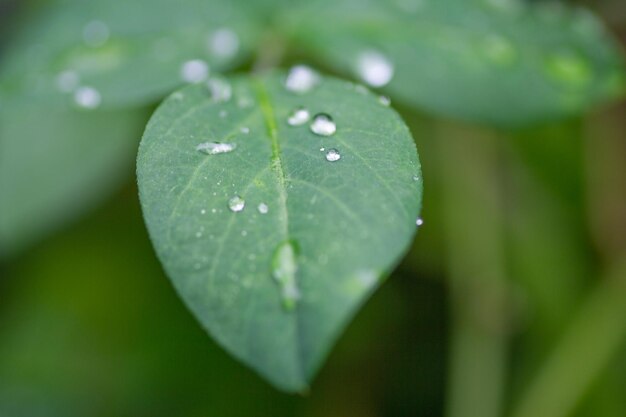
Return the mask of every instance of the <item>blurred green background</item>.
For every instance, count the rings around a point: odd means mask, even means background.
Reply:
[[[372,297],[341,338],[307,396],[282,395],[224,352],[207,336],[176,295],[153,252],[140,213],[132,160],[123,165],[124,185],[82,217],[31,247],[0,263],[0,417],[245,416],[391,417],[461,415],[451,410],[496,395],[502,415],[518,417],[626,417],[626,141],[626,104],[621,102],[579,118],[512,132],[495,131],[445,121],[399,108],[413,132],[421,156],[426,187],[422,227],[412,249],[387,283]],[[626,44],[626,3],[622,0],[589,1],[620,40]],[[0,1],[0,34],[5,40],[18,12],[39,2]],[[140,126],[129,140],[139,143]]]

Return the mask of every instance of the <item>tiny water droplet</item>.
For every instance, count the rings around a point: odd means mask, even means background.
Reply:
[[[419,181],[420,179],[420,177],[416,175],[415,175],[412,177],[413,181]]]
[[[341,156],[338,150],[334,149],[329,149],[327,153],[326,154],[326,160],[330,162],[334,162],[340,160],[341,158]]]
[[[241,127],[240,132],[244,134],[248,134],[250,133],[250,129],[247,127]]]
[[[379,102],[384,106],[389,107],[391,104],[391,100],[388,96],[384,96],[384,95],[379,97]]]
[[[301,296],[296,281],[296,274],[298,269],[297,260],[297,252],[292,242],[288,241],[279,245],[275,250],[272,261],[272,275],[280,287],[283,304],[284,308],[288,310],[293,310]]]
[[[215,102],[226,102],[230,100],[232,96],[232,88],[230,84],[226,81],[222,79],[216,78],[211,78],[207,83],[207,87],[211,95],[212,100]]]
[[[87,46],[92,47],[98,47],[104,45],[107,41],[109,39],[110,33],[108,26],[103,22],[98,20],[94,20],[89,22],[84,26],[83,31],[83,40]]]
[[[200,213],[203,215],[206,214],[206,209],[201,209]]]
[[[198,83],[204,81],[209,75],[210,70],[208,65],[204,60],[195,59],[184,62],[181,66],[180,73],[181,78],[184,82],[193,83]]]
[[[315,134],[321,136],[332,136],[336,131],[336,125],[332,118],[328,114],[320,113],[314,117],[313,121],[310,126],[310,130]]]
[[[322,147],[320,149],[321,152],[325,151],[325,149],[326,148]]]
[[[74,94],[74,100],[77,105],[83,108],[88,109],[96,109],[101,103],[101,96],[98,90],[92,87],[84,86],[77,89]]]
[[[307,93],[320,82],[320,76],[315,70],[305,65],[298,65],[291,68],[285,81],[285,86],[287,90],[296,93]]]
[[[58,74],[56,81],[57,86],[60,91],[65,92],[69,92],[74,91],[78,87],[80,80],[78,73],[70,70],[66,70]]]
[[[208,44],[210,52],[221,58],[229,58],[235,55],[239,48],[240,43],[238,35],[232,30],[228,28],[221,28],[214,32],[209,39]]]
[[[258,206],[258,212],[261,214],[267,214],[269,210],[269,209],[268,205],[264,203],[260,203]]]
[[[228,205],[229,209],[233,212],[240,212],[244,209],[245,205],[245,200],[244,200],[239,196],[235,196],[230,199],[229,198]]]
[[[291,112],[288,118],[288,124],[291,126],[298,126],[302,125],[306,123],[310,120],[310,112],[306,108],[302,107],[298,107]]]
[[[228,112],[225,110],[221,110],[219,113],[219,117],[222,118],[226,118],[228,116]]]
[[[236,148],[236,144],[234,143],[207,142],[197,145],[196,150],[209,155],[213,155],[231,152]]]
[[[418,218],[416,221],[416,225],[419,227],[423,225],[424,224],[424,220],[422,218]]]
[[[373,87],[382,87],[388,84],[394,76],[394,66],[388,58],[380,52],[372,50],[367,50],[360,54],[357,60],[357,72],[361,79],[369,85]]]

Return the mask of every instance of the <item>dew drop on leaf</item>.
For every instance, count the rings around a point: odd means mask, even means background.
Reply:
[[[391,99],[387,96],[380,96],[379,99],[379,101],[382,105],[387,107],[391,105]]]
[[[424,224],[424,220],[422,218],[418,218],[416,221],[416,226],[420,227],[421,226]]]
[[[327,153],[326,154],[326,160],[330,162],[335,162],[341,159],[341,156],[338,150],[333,148],[334,149],[329,149]]]
[[[296,275],[298,268],[296,257],[297,253],[295,248],[292,242],[288,241],[279,245],[275,250],[272,261],[272,275],[280,287],[283,304],[284,308],[288,310],[293,310],[300,298],[300,292],[296,280]]]
[[[305,107],[300,107],[293,110],[290,114],[287,121],[290,126],[298,126],[302,125],[306,123],[310,120],[310,113]]]
[[[110,33],[108,26],[103,22],[98,20],[94,20],[89,22],[84,26],[83,31],[83,40],[87,46],[92,47],[98,47],[104,45],[107,41],[109,39]]]
[[[209,48],[210,52],[219,57],[224,59],[232,57],[237,53],[240,43],[238,35],[232,30],[228,28],[222,28],[215,31],[209,38]]]
[[[74,100],[76,104],[80,107],[87,109],[95,109],[99,107],[101,103],[101,96],[98,90],[92,87],[84,86],[77,89],[74,94]]]
[[[336,125],[332,118],[328,114],[320,113],[314,117],[313,121],[310,126],[310,130],[315,134],[321,136],[332,136],[336,131]]]
[[[213,155],[231,152],[236,148],[236,144],[232,143],[209,142],[205,142],[197,145],[196,150],[209,155]]]
[[[269,210],[269,209],[268,205],[264,203],[260,203],[257,208],[259,213],[262,214],[267,214]]]
[[[207,63],[202,60],[197,59],[191,60],[185,62],[181,65],[180,74],[182,80],[189,83],[198,83],[204,81],[208,77],[209,73],[209,67]]]
[[[298,65],[291,68],[285,81],[285,86],[287,90],[297,93],[307,93],[320,82],[320,77],[318,73],[310,67],[303,65]]]
[[[241,197],[237,195],[228,200],[228,205],[229,209],[233,212],[240,212],[244,209],[245,205],[245,200],[241,198]]]
[[[226,102],[230,100],[232,96],[232,88],[230,84],[226,81],[222,79],[216,78],[212,78],[207,83],[207,87],[211,96],[212,100],[217,103],[222,102]]]
[[[360,54],[357,60],[357,73],[364,82],[373,87],[382,87],[388,84],[392,80],[394,73],[394,66],[388,58],[380,52],[372,50],[367,50]]]

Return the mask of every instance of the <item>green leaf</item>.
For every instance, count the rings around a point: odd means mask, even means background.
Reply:
[[[7,256],[16,252],[72,218],[108,194],[122,179],[127,178],[142,124],[145,119],[144,112],[80,112],[65,106],[58,100],[9,99],[3,96],[0,100],[0,214],[0,256]]]
[[[157,253],[174,285],[196,317],[222,346],[283,390],[304,391],[328,351],[356,309],[396,264],[412,240],[421,203],[422,187],[417,151],[407,128],[398,115],[365,89],[335,79],[324,79],[310,91],[299,94],[285,88],[282,77],[276,75],[257,78],[235,78],[232,82],[233,99],[219,101],[202,86],[192,86],[169,97],[154,115],[147,128],[138,155],[138,182],[145,219]],[[324,113],[330,115],[337,127],[334,135],[327,119],[314,124],[323,136],[312,133],[311,122],[292,127],[287,121],[294,110],[303,106],[313,115]],[[307,120],[303,112],[291,122]]]
[[[587,10],[568,7],[553,1],[530,4],[515,0],[400,0],[385,2],[378,0],[318,1],[293,12],[288,26],[296,44],[318,58],[321,64],[361,79],[374,77],[375,84],[385,84],[385,59],[394,67],[393,78],[385,89],[393,98],[440,115],[495,125],[519,125],[577,114],[589,108],[623,94],[625,85],[624,60],[616,43],[607,33],[601,22]],[[366,76],[367,67],[372,72]]]
[[[231,2],[223,0],[183,0],[179,1],[161,0],[111,0],[93,1],[68,0],[56,2],[29,19],[9,46],[0,77],[9,82],[14,94],[39,96],[67,91],[67,100],[72,101],[72,92],[82,85],[96,89],[100,94],[103,108],[116,108],[155,102],[188,80],[202,77],[203,73],[231,69],[245,60],[257,35],[257,29],[253,21]],[[200,62],[194,67],[188,68],[186,77],[184,68],[185,62]]]

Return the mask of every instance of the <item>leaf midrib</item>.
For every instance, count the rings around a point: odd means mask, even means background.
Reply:
[[[262,80],[257,79],[255,83],[259,104],[267,129],[271,145],[271,165],[272,171],[276,174],[278,181],[279,203],[279,221],[282,225],[283,241],[289,241],[289,217],[287,203],[288,194],[287,191],[287,181],[282,161],[280,144],[278,136],[278,131],[274,109],[270,100],[269,92]],[[294,314],[295,340],[297,366],[300,381],[305,385],[304,389],[306,389],[307,380],[304,366],[300,320],[299,307],[297,304],[292,314]]]

